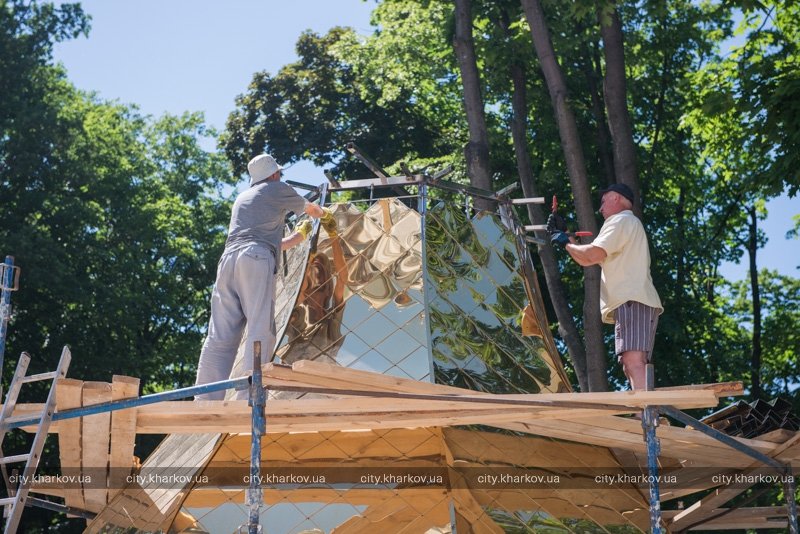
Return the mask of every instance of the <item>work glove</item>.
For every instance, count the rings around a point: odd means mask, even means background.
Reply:
[[[299,223],[295,229],[296,232],[301,234],[304,240],[308,238],[313,229],[311,221],[305,220]]]
[[[568,234],[563,231],[556,230],[551,233],[550,243],[554,246],[559,245],[563,247],[570,243],[570,239]]]
[[[332,211],[328,208],[323,208],[324,214],[320,219],[321,224],[330,237],[334,237],[338,235],[338,230],[337,221]]]
[[[563,232],[567,232],[567,226],[565,220],[559,215],[555,213],[551,213],[547,220],[547,231],[551,236],[558,231]]]

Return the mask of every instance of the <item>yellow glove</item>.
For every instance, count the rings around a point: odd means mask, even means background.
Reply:
[[[305,220],[299,223],[295,229],[296,232],[301,234],[304,240],[307,239],[312,230],[312,224],[310,220]]]
[[[338,228],[336,219],[331,210],[327,208],[323,208],[324,214],[320,219],[321,224],[330,237],[334,237],[338,235]]]

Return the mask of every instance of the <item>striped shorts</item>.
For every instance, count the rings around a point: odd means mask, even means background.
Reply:
[[[615,309],[615,352],[619,359],[622,353],[630,351],[639,351],[646,352],[648,362],[651,360],[659,314],[657,309],[635,301],[628,301]]]

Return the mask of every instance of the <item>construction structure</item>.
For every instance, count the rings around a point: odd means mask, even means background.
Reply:
[[[277,287],[276,318],[278,346],[274,353],[261,355],[253,377],[239,376],[243,349],[229,381],[139,398],[136,378],[116,377],[109,383],[61,379],[55,389],[56,410],[48,430],[58,433],[61,477],[31,483],[32,503],[87,518],[87,532],[201,532],[332,533],[671,532],[731,528],[780,528],[798,532],[792,467],[800,464],[800,433],[781,431],[749,438],[732,438],[687,416],[680,410],[717,407],[721,398],[743,394],[742,383],[710,384],[632,392],[572,393],[547,323],[525,231],[514,213],[514,206],[543,199],[510,199],[510,189],[495,194],[444,180],[445,173],[391,176],[351,146],[377,178],[329,183],[309,194],[333,208],[339,232],[331,236],[316,225],[311,239],[284,254]],[[787,502],[785,507],[725,509],[724,504],[760,481],[784,486]],[[19,405],[0,424],[4,430],[39,430],[43,405]],[[177,401],[213,389],[250,389],[250,401]],[[140,465],[133,461],[136,434],[167,434],[160,446]],[[328,202],[329,192],[369,191],[366,201]],[[475,196],[496,202],[497,212],[474,212],[469,204]],[[679,509],[678,500],[711,489],[715,490],[689,508]],[[659,412],[688,426],[658,426]],[[644,411],[643,422],[628,416]]]

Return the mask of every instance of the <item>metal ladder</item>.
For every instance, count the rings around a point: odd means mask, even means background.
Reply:
[[[57,381],[65,376],[71,360],[71,354],[68,346],[64,346],[56,371],[26,376],[31,357],[23,352],[20,357],[0,414],[0,448],[11,423],[18,419],[30,419],[30,414],[11,416],[15,408],[21,386],[26,383],[50,380],[51,386],[44,408],[40,416],[38,427],[29,453],[4,457],[0,455],[0,465],[19,463],[25,462],[25,467],[16,487],[12,484],[7,484],[9,497],[0,499],[0,506],[4,506],[4,514],[7,518],[4,530],[4,534],[11,534],[16,532],[23,512],[49,429],[55,409],[56,397],[55,393]]]

